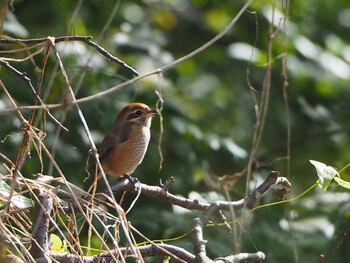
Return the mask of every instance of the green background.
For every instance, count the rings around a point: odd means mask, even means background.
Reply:
[[[292,184],[292,191],[286,198],[295,197],[315,183],[317,175],[309,160],[317,160],[341,170],[349,161],[350,151],[349,137],[350,65],[350,8],[347,0],[329,1],[255,1],[222,39],[200,53],[164,72],[162,76],[147,77],[110,95],[81,104],[82,111],[98,146],[113,123],[118,111],[129,102],[140,101],[155,107],[158,100],[155,90],[160,89],[164,102],[162,114],[164,131],[160,132],[160,119],[153,120],[151,141],[145,159],[133,175],[144,183],[155,185],[171,176],[176,180],[170,191],[175,194],[210,201],[228,198],[217,184],[219,177],[240,172],[247,166],[256,123],[255,100],[260,101],[266,69],[272,8],[275,7],[271,60],[271,90],[265,128],[249,182],[252,187],[263,180],[269,171],[276,170],[283,176],[288,176]],[[138,70],[141,75],[168,64],[198,48],[222,31],[243,5],[243,1],[174,0],[114,1],[33,1],[13,1],[3,28],[3,37],[26,38],[72,35],[92,36],[105,49]],[[233,236],[218,228],[209,228],[205,231],[209,257],[232,255],[235,245],[240,247],[242,252],[264,251],[268,262],[316,262],[319,255],[328,251],[350,215],[350,192],[346,189],[332,185],[326,193],[317,188],[293,202],[258,210],[237,224],[241,237],[235,240]],[[110,61],[82,42],[56,44],[78,98],[98,93],[133,77],[131,73]],[[61,131],[56,144],[58,126],[49,118],[37,117],[36,123],[46,134],[45,142],[55,153],[55,158],[69,181],[81,187],[86,176],[85,167],[90,147],[75,109],[70,108],[63,123],[69,132]],[[200,213],[175,210],[170,204],[141,196],[128,217],[134,226],[150,239],[175,238],[190,230],[191,220]],[[21,124],[14,113],[1,114],[0,151],[15,162],[21,140]],[[57,68],[57,62],[52,54],[49,59],[43,86],[46,103],[59,103],[64,93],[64,81]],[[32,105],[34,98],[26,83],[2,67],[0,77],[19,105]],[[43,53],[29,61],[10,64],[29,76],[35,85],[38,81],[38,71],[43,57]],[[348,235],[327,262],[346,262],[350,241]],[[40,163],[33,149],[32,158],[26,160],[21,173],[29,177],[40,172]],[[229,192],[232,201],[245,196],[246,178],[244,174]],[[169,243],[192,250],[190,236]],[[49,161],[44,157],[43,173],[57,176]],[[0,92],[0,111],[11,107],[4,93]],[[275,202],[274,190],[261,199],[260,203]],[[50,111],[61,121],[64,112],[61,108]],[[164,161],[159,172],[159,138]],[[288,78],[287,93],[283,92],[283,76]],[[129,194],[125,204],[125,209],[135,196]],[[11,45],[0,44],[2,50],[10,49]],[[156,257],[146,262],[160,262]],[[292,134],[288,144],[288,128]],[[350,178],[346,170],[341,176]],[[24,114],[27,118],[31,112],[24,110]]]

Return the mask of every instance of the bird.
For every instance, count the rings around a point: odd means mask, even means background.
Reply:
[[[101,148],[99,152],[99,159],[105,173],[117,177],[130,176],[141,163],[146,153],[149,143],[151,135],[150,127],[153,117],[160,115],[158,111],[149,107],[148,105],[139,102],[135,102],[127,105],[120,111],[111,130],[107,133],[102,142]]]

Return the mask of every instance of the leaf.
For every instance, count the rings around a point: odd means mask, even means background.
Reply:
[[[20,209],[26,209],[32,207],[34,204],[32,200],[22,195],[17,194],[19,193],[14,192],[12,197],[11,200],[11,205],[12,205]],[[0,198],[4,200],[6,200],[10,195],[11,190],[11,186],[6,183],[5,181],[1,180],[0,183]]]
[[[334,177],[335,181],[341,186],[345,188],[350,189],[350,182],[348,181],[346,181],[342,179],[339,177]]]
[[[320,185],[325,192],[333,179],[338,173],[334,168],[325,164],[314,160],[310,160],[310,163],[315,166],[317,174],[320,180]]]
[[[51,250],[54,252],[64,252],[64,251],[63,247],[62,249],[63,243],[59,236],[55,235],[56,234],[51,234],[50,236],[50,240]]]
[[[14,195],[11,200],[12,205],[20,209],[25,209],[30,208],[34,206],[34,204],[32,200],[22,195]]]

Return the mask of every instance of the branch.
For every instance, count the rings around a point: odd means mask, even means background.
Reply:
[[[53,121],[66,131],[68,131],[68,129],[61,124],[50,112],[48,108],[47,108],[45,104],[37,93],[34,87],[31,82],[31,80],[26,74],[19,71],[8,63],[7,61],[0,60],[0,65],[4,66],[6,68],[13,73],[18,76],[25,81],[30,88],[36,99],[36,100],[40,102],[41,106],[47,113]]]
[[[137,194],[138,193],[160,200],[166,201],[174,205],[177,205],[190,210],[198,210],[203,211],[202,216],[194,219],[192,223],[192,239],[195,255],[194,261],[186,261],[189,262],[236,262],[242,258],[248,262],[262,262],[266,256],[261,252],[250,254],[244,253],[227,257],[218,261],[214,261],[208,258],[206,254],[206,240],[204,240],[203,229],[208,223],[210,219],[213,215],[219,218],[220,221],[226,223],[226,230],[232,231],[226,222],[221,210],[228,210],[233,207],[236,208],[253,207],[258,199],[273,186],[277,185],[281,185],[286,192],[290,192],[290,183],[286,178],[280,177],[278,172],[272,171],[265,180],[250,194],[246,197],[234,202],[222,201],[215,201],[211,204],[176,196],[168,192],[168,188],[172,185],[167,183],[161,186],[151,186],[138,182],[136,183],[128,177],[123,177],[114,185],[111,188],[113,192],[126,191]],[[108,192],[106,192],[100,199],[95,199],[95,202],[102,202],[108,200]],[[166,181],[173,182],[173,178],[171,178]]]
[[[343,227],[339,234],[338,235],[332,246],[327,252],[326,254],[323,254],[319,256],[318,263],[322,263],[326,262],[327,259],[339,248],[345,237],[350,230],[350,218]]]
[[[212,263],[210,262],[214,262],[208,258],[206,254],[206,245],[207,241],[203,239],[203,228],[206,226],[202,224],[204,220],[202,220],[199,218],[195,218],[194,220],[193,218],[192,229],[192,239],[194,248],[195,256],[196,254],[195,262]]]
[[[164,250],[168,251],[188,263],[195,263],[195,256],[191,253],[182,248],[176,246],[163,244],[151,244],[147,245],[138,247],[140,253],[144,257],[151,257],[157,255],[167,255]],[[63,253],[51,252],[50,256],[61,263],[70,263],[79,261],[83,261],[86,263],[92,263],[104,261],[109,262],[112,258],[110,253],[101,253],[97,255],[93,256],[86,256],[82,257],[78,255]],[[241,253],[236,255],[232,255],[227,257],[221,257],[216,259],[210,262],[216,263],[245,262],[262,262],[265,258],[264,253],[260,252],[254,253]],[[126,248],[121,248],[121,251],[128,256],[132,256]]]
[[[140,254],[144,257],[149,257],[157,255],[166,255],[168,254],[164,251],[168,251],[186,262],[191,263],[189,262],[194,262],[194,255],[188,252],[184,249],[176,246],[163,244],[150,244],[148,245],[138,247]],[[105,262],[110,262],[112,259],[111,254],[107,252],[105,253],[101,253],[97,255],[93,256],[86,256],[82,257],[78,255],[61,253],[57,253],[53,252],[50,256],[61,263],[70,263],[79,261],[83,260],[86,263]],[[122,253],[127,255],[129,257],[133,256],[130,250],[131,249],[121,248]]]
[[[63,76],[68,92],[68,94],[70,94],[72,100],[76,100],[75,95],[72,88],[66,71],[61,59],[54,42],[54,38],[48,38],[48,40],[51,40],[52,47],[54,51],[55,57],[56,57],[59,64],[59,67]],[[125,236],[129,245],[130,245],[131,249],[136,256],[136,251],[134,251],[134,247],[131,239],[129,235],[128,229],[126,225],[127,223],[125,217],[123,217],[122,212],[124,215],[124,213],[120,207],[116,202],[114,198],[114,196],[112,196],[114,207],[120,221],[120,225],[121,225]],[[79,117],[82,124],[87,137],[92,148],[96,153],[96,147],[89,129],[88,125],[84,116],[78,104],[75,105]],[[107,181],[107,180],[105,175],[103,171],[101,174],[105,181]],[[121,251],[120,253],[119,248],[118,246],[116,247],[121,256],[122,256]],[[97,162],[98,160],[97,155],[95,155]],[[113,192],[109,189],[111,194]]]
[[[52,262],[48,255],[49,249],[49,230],[50,214],[53,208],[53,200],[48,191],[44,191],[38,195],[38,201],[35,206],[36,213],[35,220],[33,223],[32,238],[32,248],[30,252],[34,259],[38,262]]]
[[[92,37],[90,36],[61,36],[63,37],[58,37],[54,38],[54,44],[67,41],[81,41],[94,48],[101,54],[110,60],[116,63],[132,72],[134,75],[138,76],[139,74],[135,69],[127,64],[123,61],[116,57],[111,54],[99,45],[96,43],[92,41]],[[47,42],[49,38],[37,38],[35,39],[0,39],[0,43],[8,44],[11,43],[21,43],[29,45],[34,44],[38,44]]]
[[[192,241],[194,248],[194,255],[181,248],[174,246],[154,243],[144,246],[137,247],[137,251],[143,256],[147,257],[162,254],[175,256],[182,260],[195,263],[200,262],[217,263],[246,261],[247,262],[262,262],[265,258],[264,252],[248,253],[243,253],[213,260],[207,257],[206,252],[206,245],[207,241],[204,238],[203,230],[209,222],[210,218],[214,216],[225,222],[225,219],[220,210],[228,210],[232,207],[238,208],[255,206],[254,205],[258,199],[273,186],[277,184],[285,187],[287,193],[290,189],[290,184],[286,178],[280,177],[278,172],[272,171],[265,180],[250,194],[246,197],[234,202],[220,201],[216,201],[211,204],[176,196],[168,192],[168,188],[171,184],[166,183],[166,188],[159,186],[151,186],[140,183],[136,183],[128,177],[121,178],[115,185],[110,188],[114,191],[128,191],[134,193],[140,193],[147,196],[152,197],[158,200],[164,200],[174,205],[178,205],[188,209],[203,211],[202,216],[195,218],[192,223]],[[77,259],[78,255],[69,254],[51,253],[50,255],[61,262],[73,262]],[[93,257],[84,257],[84,262],[97,262],[102,259],[108,259],[111,257],[119,257],[110,252],[101,253]],[[125,255],[129,257],[136,257],[135,252],[131,252],[130,247],[128,249],[124,248],[119,248],[118,254],[119,256]],[[100,199],[94,198],[95,204],[109,199],[105,193]],[[67,206],[67,202],[61,206],[63,207]],[[170,182],[174,181],[171,178]]]
[[[158,200],[166,201],[174,205],[180,206],[187,209],[192,210],[208,210],[211,206],[210,215],[216,213],[219,209],[228,210],[233,207],[236,208],[249,207],[253,207],[257,200],[267,191],[273,186],[277,184],[283,186],[288,193],[290,190],[290,184],[288,180],[283,177],[279,177],[279,172],[272,171],[261,185],[258,186],[255,191],[254,191],[246,197],[236,201],[216,201],[210,204],[182,197],[169,193],[164,187],[160,186],[152,186],[142,183],[138,183],[136,184],[127,177],[122,178],[114,185],[110,188],[115,192],[124,191],[128,191],[132,193],[138,193],[140,190],[143,195],[154,198]],[[106,200],[102,196],[100,200],[104,201]]]
[[[240,253],[236,255],[228,256],[229,257],[219,258],[214,260],[215,263],[226,263],[233,262],[231,263],[242,262],[249,263],[249,262],[253,263],[257,263],[262,262],[265,260],[265,254],[262,252],[259,251],[255,253]]]
[[[211,46],[223,37],[236,23],[241,16],[249,7],[253,0],[248,0],[242,7],[239,11],[226,27],[210,40],[188,54],[158,69],[153,70],[143,75],[139,76],[137,72],[134,69],[127,65],[125,67],[131,70],[136,72],[134,73],[137,77],[128,80],[119,84],[108,89],[95,94],[74,100],[69,103],[74,104],[78,104],[86,102],[100,98],[106,96],[119,90],[126,86],[133,84],[140,80],[150,76],[160,74],[191,58],[200,53]],[[47,38],[40,38],[38,39],[0,39],[0,43],[11,43],[20,42],[28,44],[30,43],[34,44],[41,43],[47,40]],[[89,42],[94,43],[91,41],[92,37],[72,36],[66,36],[64,37],[60,37],[54,38],[55,43],[63,41],[78,41]],[[0,112],[0,116],[6,114],[15,110],[34,109],[41,109],[43,106],[28,106],[17,107],[16,109],[4,110]],[[46,106],[47,109],[51,109],[58,108],[64,106],[60,103],[55,104],[47,105]],[[101,47],[100,53],[103,52]],[[112,54],[109,59],[113,58]]]

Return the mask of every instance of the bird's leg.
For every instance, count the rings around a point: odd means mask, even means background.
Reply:
[[[124,174],[124,177],[128,179],[135,189],[138,188],[135,186],[140,183],[138,179],[127,174]]]

